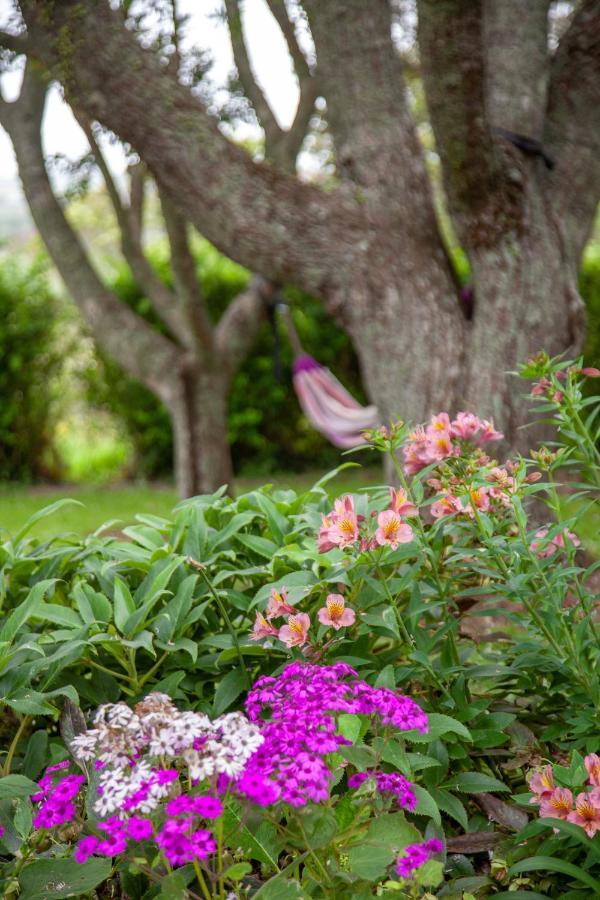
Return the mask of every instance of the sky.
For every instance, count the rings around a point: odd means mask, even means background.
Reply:
[[[297,86],[283,37],[264,0],[244,0],[242,7],[243,22],[253,70],[269,100],[276,116],[283,127],[289,126],[293,118],[298,98]],[[217,85],[224,84],[228,75],[234,68],[227,26],[218,16],[223,0],[179,0],[178,12],[190,15],[186,38],[200,48],[209,49],[214,59],[212,77]],[[54,87],[49,94],[43,126],[44,149],[47,155],[63,154],[75,159],[87,151],[87,142],[58,90]],[[11,142],[0,126],[0,190],[9,191],[19,183]],[[21,76],[19,72],[5,74],[0,80],[5,99],[12,100],[18,93]],[[124,158],[119,148],[106,143],[103,148],[114,171],[124,170]],[[11,0],[0,0],[0,29],[7,27],[13,9]]]

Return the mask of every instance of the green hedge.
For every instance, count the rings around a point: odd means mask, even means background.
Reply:
[[[229,401],[229,440],[237,473],[267,474],[279,471],[300,471],[307,468],[329,468],[340,462],[340,453],[309,425],[302,413],[294,393],[291,378],[292,352],[281,327],[282,381],[275,378],[273,358],[274,340],[272,328],[267,323],[262,330],[251,355],[234,378]],[[171,475],[172,467],[172,435],[168,416],[164,408],[148,390],[125,375],[116,363],[100,353],[98,363],[88,373],[88,397],[92,403],[110,410],[124,423],[135,448],[135,474],[151,478]],[[293,305],[296,324],[306,350],[330,367],[360,401],[365,402],[356,356],[348,338],[325,313],[320,302],[289,289],[286,296]],[[213,319],[217,320],[232,298],[244,288],[249,277],[246,271],[222,256],[208,243],[199,241],[197,256],[198,279]],[[111,285],[120,297],[155,326],[160,326],[149,302],[135,283],[128,269],[123,265]],[[171,278],[166,254],[158,247],[152,254],[153,263],[166,283]]]
[[[62,309],[50,288],[46,276],[47,264],[41,257],[32,263],[6,261],[0,267],[0,419],[0,481],[15,480],[26,482],[59,477],[60,463],[53,446],[54,416],[57,380],[60,374],[67,349]]]

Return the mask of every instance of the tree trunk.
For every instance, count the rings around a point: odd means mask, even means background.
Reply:
[[[510,373],[529,358],[542,350],[552,356],[564,354],[568,357],[581,352],[585,322],[584,306],[577,290],[577,263],[567,254],[561,223],[555,221],[547,204],[543,203],[534,187],[530,187],[526,211],[518,232],[506,235],[492,246],[471,251],[470,256],[473,272],[474,304],[465,377],[465,406],[482,416],[493,416],[512,449],[528,450],[539,435],[521,427],[534,418],[522,384]]]
[[[176,485],[180,496],[187,497],[213,492],[218,486],[227,485],[231,491],[233,480],[233,470],[227,435],[227,383],[222,374],[199,366],[186,368],[178,390],[174,391],[170,409],[173,425]]]

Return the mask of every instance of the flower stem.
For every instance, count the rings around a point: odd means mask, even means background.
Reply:
[[[199,860],[195,859],[193,861],[194,870],[203,895],[206,900],[211,900],[212,895],[209,890],[205,879],[198,861]]]
[[[31,720],[31,716],[25,715],[21,721],[17,730],[11,742],[2,772],[3,776],[6,776],[10,774],[13,759],[19,742],[26,728],[29,724]]]
[[[191,557],[187,557],[187,563],[201,575],[214,599],[225,622],[231,637],[237,653],[246,684],[247,689],[250,690],[251,686],[251,680],[245,662],[237,634],[230,619],[225,605],[207,575],[205,567],[199,562],[195,560]]]

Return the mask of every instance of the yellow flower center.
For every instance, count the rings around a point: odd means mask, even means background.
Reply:
[[[327,608],[331,618],[333,619],[338,618],[343,614],[344,610],[344,604],[339,601],[336,600],[332,601],[327,601]]]

